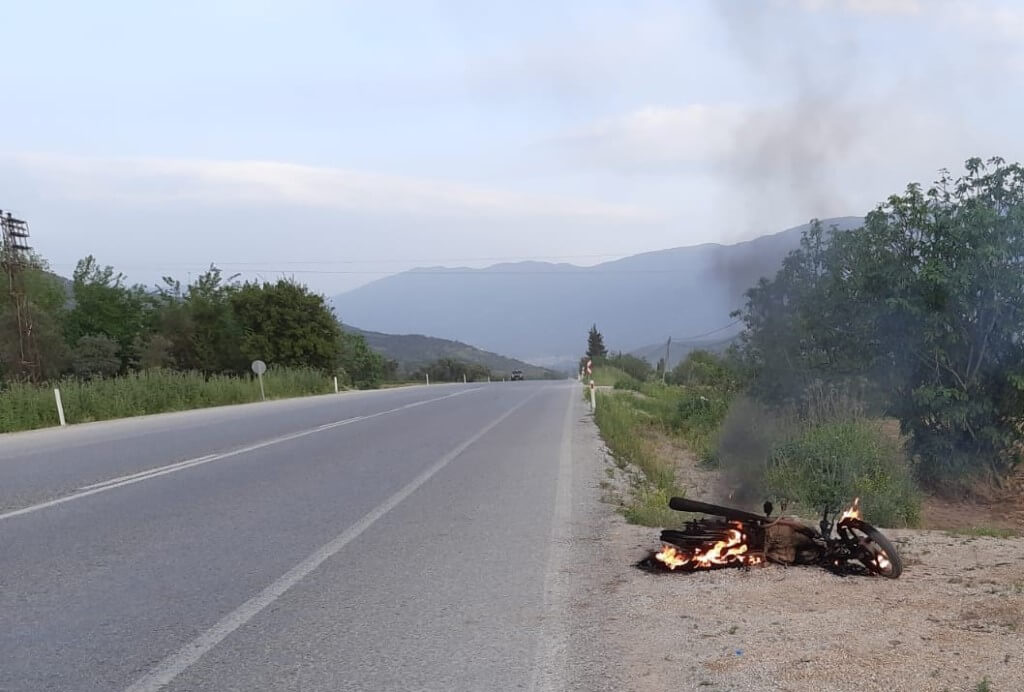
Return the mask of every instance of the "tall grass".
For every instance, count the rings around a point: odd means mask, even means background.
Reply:
[[[643,434],[643,429],[651,423],[651,415],[635,406],[642,400],[630,394],[618,393],[607,394],[603,392],[598,395],[595,419],[603,438],[616,460],[636,466],[644,476],[635,480],[632,496],[622,512],[629,522],[650,526],[663,526],[677,524],[681,516],[668,508],[668,501],[671,496],[685,495],[685,489],[677,485],[674,468],[671,461],[659,456],[652,440]]]
[[[256,378],[219,375],[205,376],[201,373],[164,370],[150,370],[116,378],[89,380],[65,379],[53,385],[60,388],[67,423],[78,423],[222,405],[260,401],[259,383]],[[44,427],[58,424],[52,388],[13,383],[0,390],[0,433]],[[321,372],[306,368],[271,368],[262,376],[267,398],[284,398],[333,392],[333,381]]]
[[[717,436],[716,459],[740,502],[751,502],[771,498],[788,501],[794,511],[815,515],[825,507],[840,508],[859,496],[867,520],[888,527],[916,525],[919,521],[920,500],[912,475],[912,467],[899,441],[886,431],[882,421],[868,417],[865,408],[856,397],[812,395],[792,408],[768,407],[752,399],[741,397],[734,402]]]
[[[594,366],[591,378],[599,386],[613,386],[620,380],[632,377],[624,371],[616,367],[604,364]]]

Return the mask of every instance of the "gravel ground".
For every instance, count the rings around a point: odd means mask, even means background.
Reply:
[[[565,576],[572,585],[568,616],[570,627],[570,690],[708,690],[864,691],[869,690],[974,691],[986,677],[991,691],[1024,691],[1024,539],[972,538],[937,532],[894,530],[885,532],[896,541],[905,562],[905,574],[897,581],[860,577],[839,578],[819,568],[768,566],[747,571],[729,570],[692,574],[647,574],[631,566],[657,544],[658,530],[627,525],[607,501],[610,490],[606,469],[614,467],[588,417],[577,424],[574,448],[576,458],[573,533]],[[691,467],[685,475],[708,473]],[[708,490],[717,484],[707,481],[698,485]]]

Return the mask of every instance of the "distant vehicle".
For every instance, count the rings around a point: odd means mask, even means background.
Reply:
[[[512,371],[511,376],[512,381],[520,380],[524,380],[523,371],[518,369]]]

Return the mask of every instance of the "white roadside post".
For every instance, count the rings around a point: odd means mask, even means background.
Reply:
[[[430,383],[429,377],[429,373],[425,373],[426,383],[426,385],[429,385]]]
[[[468,383],[467,382],[467,377],[465,373],[464,372],[463,379],[464,384]]]
[[[265,373],[267,368],[266,364],[260,360],[254,360],[251,365],[251,369],[258,376],[261,395],[261,400],[265,402],[265,392],[262,377],[263,373]]]
[[[59,421],[59,426],[66,426],[66,421],[60,392],[59,388],[54,388],[54,393],[56,405]]]
[[[334,391],[336,394],[339,393],[339,388],[337,376],[334,376],[333,379]]]
[[[590,383],[591,407],[591,411],[596,411],[596,390],[594,381],[591,378]]]

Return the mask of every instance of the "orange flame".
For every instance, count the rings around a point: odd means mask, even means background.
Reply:
[[[661,551],[655,554],[655,558],[673,570],[679,567],[690,564],[693,569],[709,569],[714,567],[738,564],[745,565],[753,565],[760,564],[763,560],[761,556],[749,554],[749,547],[746,536],[740,529],[732,529],[725,540],[716,542],[708,550],[696,549],[693,554],[689,555],[673,546],[664,545]]]
[[[841,522],[852,519],[861,519],[861,512],[859,504],[859,497],[854,499],[854,501],[851,507],[842,514],[839,521]]]
[[[686,564],[690,558],[684,558],[682,553],[675,548],[675,547],[664,545],[662,551],[655,555],[656,559],[660,561],[673,570],[676,568]]]

